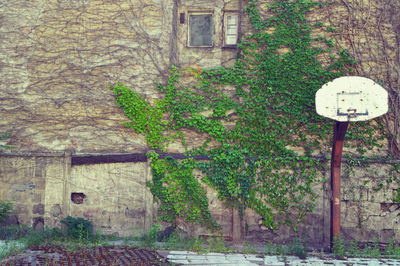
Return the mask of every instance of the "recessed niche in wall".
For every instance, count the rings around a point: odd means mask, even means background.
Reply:
[[[75,203],[76,204],[82,204],[84,199],[85,197],[86,199],[86,195],[84,193],[80,193],[75,192],[71,193],[71,201]]]

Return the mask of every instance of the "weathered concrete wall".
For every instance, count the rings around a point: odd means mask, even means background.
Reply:
[[[144,231],[148,231],[153,223],[153,197],[150,191],[146,186],[146,182],[151,180],[151,176],[149,167],[147,163],[118,163],[114,164],[86,165],[73,166],[71,170],[71,177],[69,181],[69,193],[70,215],[74,217],[82,217],[93,222],[95,229],[99,229],[106,234],[113,234],[119,236],[130,236],[133,234],[141,235]],[[74,199],[74,193],[83,193],[84,197],[81,201]]]

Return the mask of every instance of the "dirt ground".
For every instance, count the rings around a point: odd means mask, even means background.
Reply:
[[[106,266],[113,265],[141,265],[145,266],[150,265],[170,265],[169,262],[154,250],[148,250],[135,247],[127,247],[117,246],[101,247],[79,248],[75,250],[66,250],[65,248],[57,246],[42,246],[44,247],[31,248],[25,251],[24,253],[9,257],[1,261],[1,265],[29,266],[46,265],[58,266],[62,265],[71,266],[102,265]]]

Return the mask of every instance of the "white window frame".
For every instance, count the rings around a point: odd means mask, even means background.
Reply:
[[[188,11],[187,35],[187,46],[190,47],[202,47],[206,48],[213,47],[214,43],[213,36],[214,38],[214,15],[212,11]],[[190,41],[191,34],[190,29],[190,19],[192,15],[211,15],[211,38],[211,45],[192,45]]]
[[[225,11],[224,14],[224,18],[223,39],[224,47],[236,47],[237,44],[239,40],[239,13],[234,11]],[[228,18],[230,16],[236,17],[236,19],[235,23],[229,23]],[[232,42],[233,38],[235,40]]]

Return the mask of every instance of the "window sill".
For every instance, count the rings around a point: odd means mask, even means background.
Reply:
[[[225,45],[221,47],[223,48],[221,49],[237,49],[237,45]]]

